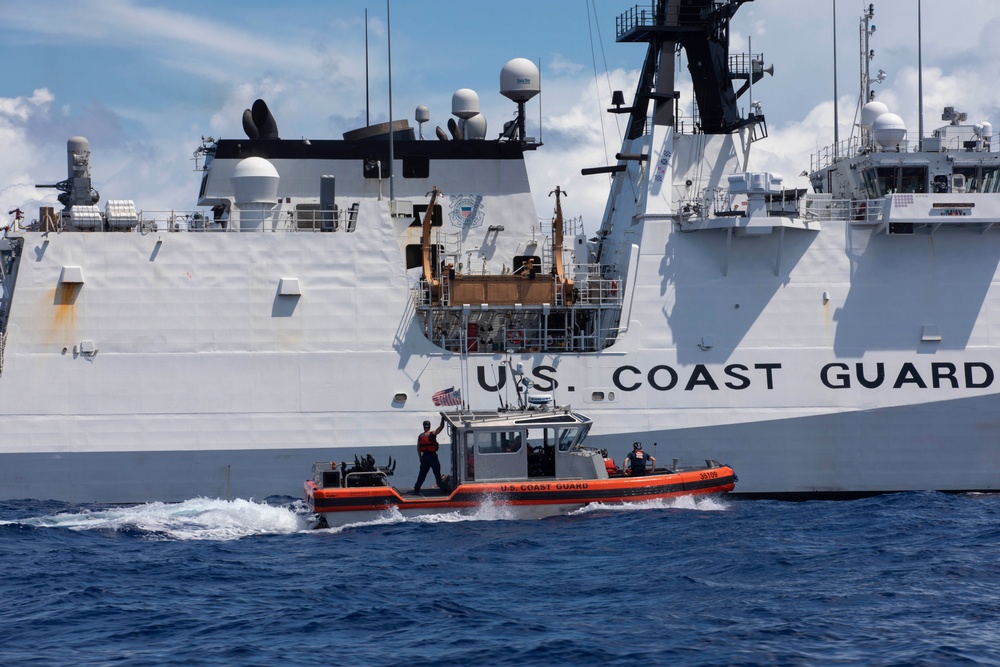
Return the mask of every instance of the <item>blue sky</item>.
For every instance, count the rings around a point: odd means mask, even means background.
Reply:
[[[202,135],[242,137],[241,113],[257,96],[268,100],[283,137],[335,138],[365,122],[364,9],[369,12],[371,122],[387,120],[386,3],[327,0],[169,2],[159,0],[0,0],[0,174],[0,208],[23,206],[31,213],[47,194],[32,185],[65,178],[65,141],[75,134],[90,138],[94,181],[104,198],[133,198],[141,209],[194,208],[198,182],[191,157]],[[583,216],[589,228],[598,225],[607,192],[607,177],[581,177],[580,168],[602,164],[619,149],[617,119],[601,112],[616,87],[631,93],[644,51],[640,45],[614,43],[615,17],[637,3],[614,0],[567,0],[484,2],[395,0],[391,7],[394,117],[412,119],[415,106],[423,103],[431,109],[431,126],[447,124],[452,92],[465,87],[477,89],[493,137],[515,107],[498,93],[499,70],[508,59],[521,56],[542,64],[542,103],[529,106],[533,134],[541,113],[545,146],[527,159],[540,216],[551,214],[545,193],[560,184],[569,191],[566,214]],[[832,141],[832,0],[754,0],[739,11],[732,30],[734,50],[746,49],[747,41],[776,71],[753,90],[767,117],[770,138],[760,144],[753,168],[782,172],[790,185],[808,164],[810,152]],[[991,120],[1000,132],[1000,3],[996,0],[923,0],[925,131],[940,125],[940,109],[947,103],[969,112],[970,120]],[[876,1],[876,65],[889,73],[878,95],[916,131],[916,0]],[[837,0],[841,136],[848,135],[857,96],[858,18],[867,1]],[[681,81],[682,103],[689,86]]]

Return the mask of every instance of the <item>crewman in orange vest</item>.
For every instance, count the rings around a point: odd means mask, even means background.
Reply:
[[[418,477],[412,493],[419,496],[421,487],[429,470],[433,471],[437,485],[442,492],[446,492],[446,486],[442,479],[440,471],[440,464],[437,453],[439,448],[436,436],[443,430],[445,423],[444,417],[442,414],[441,422],[437,430],[431,431],[431,422],[424,420],[423,425],[424,431],[418,437],[417,447],[420,464]]]

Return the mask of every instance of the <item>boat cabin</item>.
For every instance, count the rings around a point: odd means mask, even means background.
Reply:
[[[528,411],[477,411],[443,412],[451,442],[451,475],[456,484],[482,482],[541,480],[548,478],[571,479],[604,479],[608,477],[603,455],[599,451],[581,446],[592,425],[592,420],[566,407],[544,405]]]

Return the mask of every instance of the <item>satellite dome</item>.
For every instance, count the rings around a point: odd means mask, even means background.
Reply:
[[[523,58],[516,58],[507,62],[501,70],[500,79],[500,93],[515,102],[524,102],[531,99],[540,92],[540,80],[538,68],[530,60]]]
[[[871,129],[875,120],[881,115],[889,112],[888,106],[881,102],[875,101],[866,104],[862,107],[861,114],[861,126],[866,129]]]
[[[898,115],[891,113],[883,113],[874,120],[873,127],[875,140],[882,148],[893,148],[898,146],[906,137],[906,129],[902,119]]]
[[[234,167],[231,178],[236,204],[259,203],[275,203],[277,199],[277,192],[279,180],[279,174],[273,165],[265,159],[258,157],[249,157],[242,160]]]
[[[428,107],[424,105],[420,105],[416,107],[415,114],[415,120],[419,123],[426,122],[430,120],[430,116]]]
[[[477,93],[473,90],[467,88],[463,88],[455,92],[452,99],[452,114],[460,118],[467,119],[479,114],[479,98]]]
[[[485,117],[481,113],[467,119],[465,126],[465,139],[485,139],[487,131],[487,122]]]

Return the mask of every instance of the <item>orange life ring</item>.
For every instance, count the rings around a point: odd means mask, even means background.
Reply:
[[[508,330],[507,337],[508,343],[515,345],[520,345],[523,339],[521,332],[521,330],[516,329]]]

